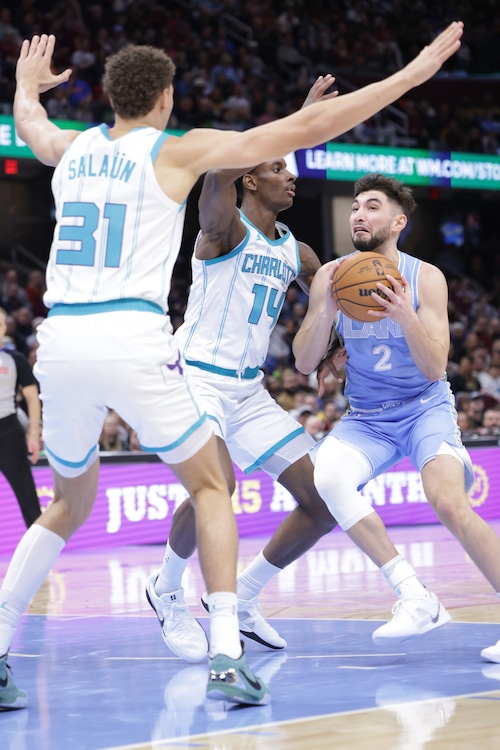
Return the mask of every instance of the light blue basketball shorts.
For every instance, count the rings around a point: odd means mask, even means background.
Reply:
[[[443,442],[450,446],[464,464],[466,492],[470,491],[474,482],[474,475],[471,458],[462,443],[453,396],[447,383],[438,381],[425,390],[425,394],[398,405],[367,411],[353,408],[345,414],[329,434],[354,448],[362,453],[371,467],[371,478],[382,473],[403,458],[408,457],[420,472],[425,464],[436,457]],[[312,457],[314,462],[314,455],[321,442],[313,448]]]

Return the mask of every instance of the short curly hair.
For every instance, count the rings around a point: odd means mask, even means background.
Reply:
[[[387,177],[386,175],[373,173],[365,175],[358,180],[354,186],[354,199],[360,194],[372,190],[376,190],[385,194],[389,200],[401,207],[405,216],[411,216],[417,205],[413,196],[411,188],[392,177]]]
[[[103,89],[110,99],[113,109],[117,115],[125,119],[132,119],[141,117],[151,112],[160,94],[172,84],[175,72],[175,64],[162,50],[146,45],[127,45],[107,59],[103,79]]]

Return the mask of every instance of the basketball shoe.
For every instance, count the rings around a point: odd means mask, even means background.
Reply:
[[[491,662],[500,663],[500,639],[495,645],[490,647],[484,648],[481,652],[481,656],[485,659]]]
[[[7,654],[0,657],[0,710],[10,710],[24,708],[27,704],[27,697],[25,692],[17,688],[13,680],[10,672],[10,668],[7,663]]]
[[[163,640],[173,653],[183,659],[190,662],[197,662],[207,657],[208,649],[208,640],[203,628],[190,612],[188,606],[184,601],[184,593],[182,588],[170,593],[157,596],[155,589],[155,584],[158,577],[158,571],[149,577],[146,588],[146,595],[150,605],[157,615],[161,627]]]
[[[270,701],[270,691],[266,684],[252,672],[247,663],[242,643],[242,655],[237,659],[233,659],[223,654],[219,654],[209,659],[209,678],[206,690],[207,698],[243,705],[267,705]]]
[[[436,595],[430,592],[428,596],[417,600],[398,600],[392,610],[393,618],[373,632],[372,639],[378,645],[394,641],[404,641],[414,636],[423,634],[447,623],[451,620],[450,614],[440,603]]]
[[[285,648],[287,643],[263,616],[257,597],[247,600],[238,599],[238,617],[240,633],[246,637],[269,648],[277,650]],[[208,605],[206,599],[206,592],[201,596],[201,603],[208,612]]]

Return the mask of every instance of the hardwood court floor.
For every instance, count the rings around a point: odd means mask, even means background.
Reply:
[[[186,664],[172,655],[163,643],[158,624],[143,595],[146,579],[162,560],[163,546],[149,546],[63,553],[33,602],[15,638],[10,659],[16,682],[28,691],[29,709],[0,713],[0,750],[199,750],[311,750],[329,748],[356,750],[415,750],[446,748],[462,750],[476,745],[485,750],[500,748],[500,666],[481,660],[480,649],[500,639],[500,603],[453,537],[439,525],[389,529],[392,538],[452,614],[454,621],[441,629],[390,648],[373,645],[371,634],[380,620],[388,619],[395,596],[379,572],[342,532],[333,532],[302,558],[270,582],[260,598],[264,611],[288,642],[286,651],[270,652],[247,640],[247,655],[252,666],[271,684],[272,702],[268,707],[230,708],[222,703],[205,701],[206,664]],[[198,599],[203,589],[196,558],[192,558],[185,579],[186,598],[204,626],[209,625]],[[240,565],[245,566],[264,545],[265,540],[245,539],[240,542]],[[4,574],[8,561],[0,558],[0,577]]]

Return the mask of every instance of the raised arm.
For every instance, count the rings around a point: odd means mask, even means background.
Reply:
[[[298,242],[301,269],[299,275],[296,280],[302,290],[308,294],[314,277],[321,266],[319,258],[309,245],[302,242]]]
[[[16,68],[16,90],[14,100],[14,116],[17,133],[31,149],[37,158],[46,165],[55,166],[70,143],[79,135],[80,131],[65,130],[58,127],[48,119],[47,112],[40,102],[39,98],[41,94],[68,80],[71,73],[70,68],[57,75],[51,72],[51,64],[55,41],[54,35],[33,36],[32,41],[24,40]]]
[[[317,366],[324,356],[328,346],[337,311],[331,292],[332,278],[339,264],[338,259],[327,263],[320,268],[316,274],[311,285],[308,309],[303,321],[294,339],[292,346],[296,366],[299,371],[305,374],[310,374]]]
[[[202,174],[212,168],[232,168],[249,166],[278,158],[285,154],[303,148],[312,147],[335,138],[367,119],[399,98],[409,90],[423,83],[434,75],[449,57],[457,51],[463,31],[463,22],[452,22],[431,44],[427,46],[406,66],[387,78],[341,96],[314,103],[284,118],[241,132],[218,131],[214,129],[190,131],[175,142],[165,144],[165,154],[171,158],[174,166],[183,164],[195,173]]]
[[[206,260],[226,254],[235,248],[244,238],[246,231],[236,207],[236,195],[235,181],[247,172],[248,168],[243,169],[211,170],[205,176],[198,204],[200,227],[203,233],[196,250],[196,255],[199,259]],[[302,273],[297,280],[301,287],[308,292],[313,276],[321,265],[313,250],[303,243],[299,243]],[[331,99],[338,95],[338,91],[327,92],[336,79],[330,74],[318,77],[311,87],[303,104],[303,108],[318,101]]]
[[[205,175],[198,203],[199,215],[199,221],[202,235],[196,250],[196,257],[203,260],[219,257],[230,252],[244,239],[246,231],[236,206],[237,193],[234,181],[248,170],[237,169],[239,170],[211,170]]]

